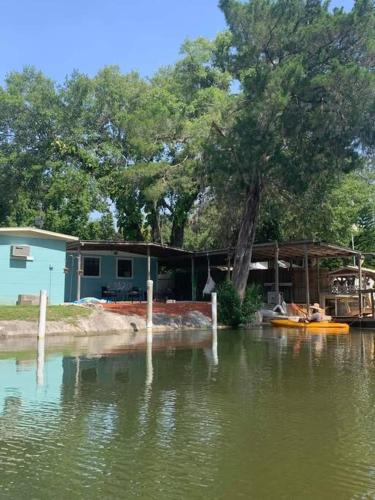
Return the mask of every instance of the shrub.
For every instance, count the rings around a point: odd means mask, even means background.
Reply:
[[[238,326],[241,322],[241,302],[238,294],[233,285],[230,281],[226,281],[217,286],[218,308],[218,320],[220,324],[231,326]]]
[[[260,286],[257,284],[251,284],[247,287],[241,310],[242,315],[241,319],[241,323],[248,324],[252,323],[254,320],[254,316],[255,312],[261,308],[262,304],[262,294]]]

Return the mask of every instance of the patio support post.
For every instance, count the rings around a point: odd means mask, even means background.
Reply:
[[[195,263],[193,255],[191,258],[191,293],[192,301],[196,301],[196,295],[195,276]]]
[[[147,249],[147,280],[150,280],[151,278],[151,263],[150,248],[148,244]]]
[[[309,316],[310,312],[310,299],[309,278],[309,270],[308,266],[309,262],[308,257],[308,252],[307,245],[305,245],[304,254],[304,258],[305,278],[305,288],[306,296],[305,294],[306,300],[307,313]]]
[[[81,262],[82,258],[80,250],[80,248],[78,249],[77,264],[77,299],[76,299],[78,302],[81,298]]]
[[[359,309],[359,317],[362,318],[363,313],[362,294],[362,283],[363,279],[362,274],[362,256],[360,253],[357,258],[358,258],[358,267],[359,287],[358,293]]]
[[[317,287],[318,301],[320,304],[320,260],[318,257],[316,260],[316,273]]]
[[[279,274],[279,249],[278,242],[276,242],[275,245],[274,261],[275,287],[276,298],[277,304],[280,304],[280,295]]]
[[[228,251],[227,260],[227,280],[230,281],[231,279],[231,258],[230,251]]]

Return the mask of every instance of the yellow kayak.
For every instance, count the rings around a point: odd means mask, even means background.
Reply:
[[[338,332],[345,333],[349,332],[349,325],[345,323],[336,323],[327,321],[306,323],[300,322],[291,321],[287,319],[275,319],[270,321],[272,325],[278,327],[295,328],[306,329],[310,329],[333,332],[335,333]]]

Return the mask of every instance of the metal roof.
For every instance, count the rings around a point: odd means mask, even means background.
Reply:
[[[253,245],[252,254],[252,262],[274,259],[277,246],[279,250],[279,259],[284,259],[303,258],[307,250],[309,258],[334,258],[360,256],[361,253],[353,249],[319,241],[309,240],[302,240],[298,241],[276,242],[258,243]],[[193,254],[197,257],[212,256],[223,256],[234,255],[235,249],[233,248],[226,249],[212,250],[196,252]]]
[[[328,274],[333,277],[341,277],[358,276],[359,274],[359,268],[356,266],[346,266],[329,272]],[[362,267],[361,271],[364,276],[370,276],[374,278],[375,278],[375,271],[374,269],[366,268]]]
[[[68,250],[72,251],[76,251],[79,249],[82,251],[108,251],[127,252],[142,255],[147,255],[149,250],[151,256],[161,258],[174,258],[191,256],[194,253],[183,249],[155,243],[141,242],[115,241],[116,240],[111,241],[105,240],[101,241],[97,240],[90,241],[85,240],[74,243],[68,245]]]
[[[73,251],[80,249],[83,251],[110,251],[127,252],[142,255],[147,255],[149,249],[150,255],[158,258],[162,261],[167,262],[171,260],[176,261],[190,260],[192,256],[197,263],[205,262],[209,256],[212,265],[226,265],[229,254],[233,259],[235,248],[230,248],[201,251],[191,251],[180,248],[163,245],[157,243],[118,241],[99,241],[95,240],[93,241],[81,241],[68,244],[68,250]],[[307,250],[309,258],[334,258],[360,256],[361,253],[352,249],[324,242],[311,240],[300,240],[302,241],[273,242],[254,244],[252,254],[252,262],[257,262],[273,260],[275,256],[275,251],[278,246],[280,260],[288,260],[292,259],[303,258]]]

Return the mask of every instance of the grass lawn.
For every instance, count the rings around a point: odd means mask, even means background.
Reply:
[[[48,306],[47,311],[47,321],[65,321],[70,322],[80,318],[87,317],[91,314],[91,310],[82,307],[72,306],[63,306],[59,305],[57,306]],[[39,306],[0,306],[0,321],[22,320],[29,321],[38,320],[39,312]]]

